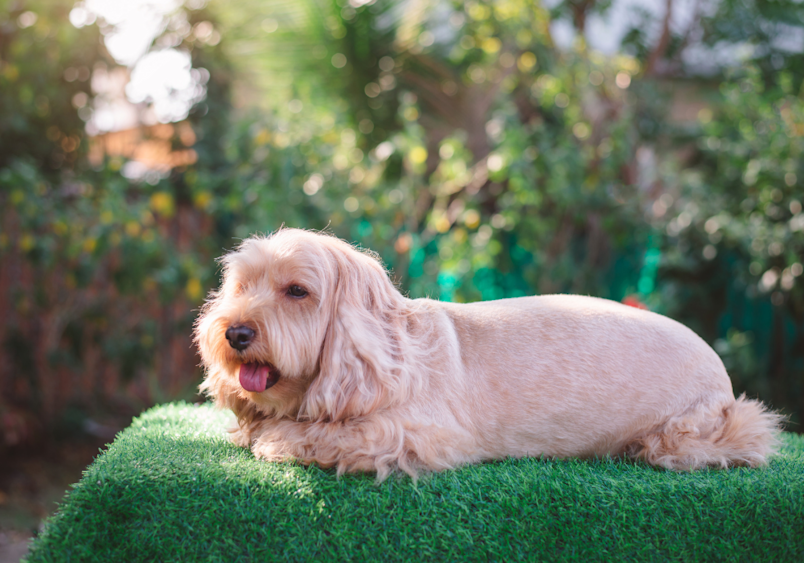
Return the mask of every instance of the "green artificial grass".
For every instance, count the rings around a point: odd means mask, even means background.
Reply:
[[[228,443],[223,429],[232,417],[207,405],[170,404],[146,411],[90,466],[32,546],[27,561],[362,561],[729,561],[804,561],[804,437],[786,433],[783,452],[765,468],[676,473],[622,460],[503,460],[425,476],[415,483],[407,476],[393,476],[379,485],[370,474],[336,477],[333,471],[291,463],[269,463],[255,459],[249,451]]]

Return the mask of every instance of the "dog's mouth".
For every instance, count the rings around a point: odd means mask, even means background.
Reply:
[[[240,365],[239,380],[241,385],[245,390],[253,392],[262,392],[274,385],[279,381],[280,374],[276,367],[271,364],[245,363]]]

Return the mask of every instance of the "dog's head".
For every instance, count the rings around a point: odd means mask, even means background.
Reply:
[[[207,374],[201,388],[221,405],[233,409],[243,425],[265,417],[290,417],[308,420],[340,420],[368,414],[407,395],[402,359],[405,339],[406,301],[397,291],[377,259],[334,237],[295,229],[283,229],[267,237],[252,237],[222,258],[223,280],[220,289],[209,297],[196,324],[195,336]]]

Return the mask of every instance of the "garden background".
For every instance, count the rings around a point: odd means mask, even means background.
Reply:
[[[175,399],[201,400],[196,389],[202,376],[191,340],[192,320],[221,273],[214,259],[252,233],[268,233],[283,225],[328,231],[378,252],[405,294],[459,302],[558,292],[589,294],[648,308],[684,322],[715,347],[729,370],[736,390],[759,398],[790,416],[788,429],[799,433],[804,412],[804,166],[799,162],[804,145],[804,3],[788,0],[499,0],[494,2],[437,0],[192,0],[132,1],[0,0],[0,456],[8,461],[88,437],[106,442],[146,406]],[[0,489],[0,512],[14,491]]]

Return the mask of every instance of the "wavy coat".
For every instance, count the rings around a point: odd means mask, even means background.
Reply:
[[[285,228],[269,236],[251,238],[222,259],[224,274],[221,289],[210,297],[197,322],[195,335],[207,376],[200,388],[222,407],[231,409],[239,418],[233,439],[266,460],[296,459],[344,471],[375,471],[380,480],[396,469],[412,474],[507,456],[594,457],[625,454],[669,469],[688,470],[709,466],[763,465],[776,446],[780,417],[755,400],[734,397],[730,380],[718,355],[690,329],[666,317],[598,298],[568,295],[529,297],[470,304],[451,304],[426,299],[408,300],[397,291],[376,257],[332,236]],[[263,391],[246,390],[237,376],[242,366],[266,366],[275,382]],[[250,327],[255,339],[241,351],[227,341],[227,328]]]

